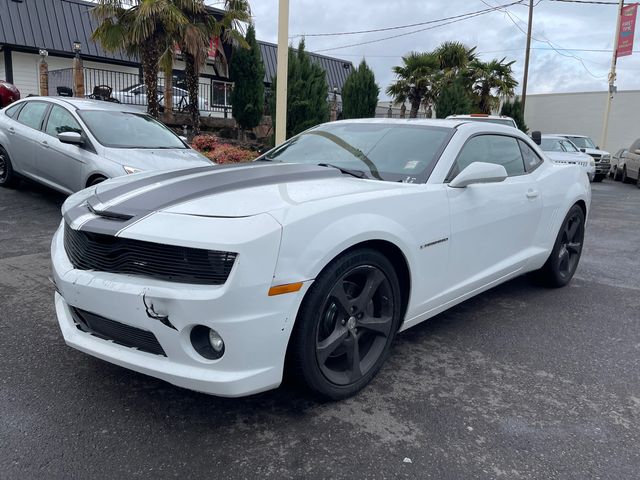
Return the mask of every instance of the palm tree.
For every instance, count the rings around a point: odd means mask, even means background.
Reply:
[[[388,87],[386,91],[394,100],[397,103],[409,102],[411,106],[409,118],[416,118],[421,104],[429,102],[433,99],[436,91],[437,81],[437,76],[439,69],[439,61],[436,55],[431,52],[412,52],[402,58],[403,65],[394,67],[393,70],[397,78],[395,82]]]
[[[189,22],[183,11],[199,0],[138,0],[131,6],[123,0],[98,0],[97,5],[91,10],[100,23],[92,35],[92,39],[99,42],[107,51],[124,51],[131,56],[138,55],[141,61],[148,100],[148,113],[154,117],[158,116],[159,104],[157,95],[158,73],[160,60],[166,53],[168,45],[172,44],[171,37]]]
[[[212,38],[220,38],[224,41],[244,47],[249,47],[244,38],[242,24],[250,22],[251,18],[251,12],[248,0],[225,0],[225,12],[220,20],[209,14],[203,0],[192,0],[188,8],[184,10],[189,22],[181,27],[179,44],[185,63],[185,78],[189,100],[187,109],[191,117],[191,121],[194,134],[198,134],[200,129],[200,118],[198,96],[199,78],[200,72],[207,59]]]
[[[476,59],[475,51],[477,47],[467,48],[463,43],[452,41],[447,41],[438,46],[434,52],[438,59],[443,77],[448,80],[456,77],[460,74],[468,67],[469,63]]]
[[[483,62],[477,59],[469,63],[469,74],[472,81],[472,90],[478,100],[478,107],[481,113],[485,113],[490,114],[492,109],[499,107],[499,96],[513,96],[515,88],[518,84],[513,75],[512,66],[516,61],[506,62],[504,57],[500,60],[492,60],[488,62]]]

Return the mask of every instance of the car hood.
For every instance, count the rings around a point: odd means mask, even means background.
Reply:
[[[589,162],[593,158],[588,155],[581,152],[545,152],[546,156],[552,160],[552,161],[564,163]]]
[[[132,167],[142,171],[155,170],[161,170],[196,167],[206,165],[210,165],[211,161],[193,149],[126,149],[106,148],[104,155],[106,158],[122,165]]]
[[[126,180],[116,179],[102,183],[92,192],[78,197],[78,201],[66,206],[65,219],[73,226],[99,233],[114,234],[154,212],[211,217],[247,217],[307,203],[339,198],[346,203],[355,196],[400,189],[406,184],[360,179],[342,174],[336,169],[312,165],[292,164],[255,163],[249,165],[213,166],[129,176]]]

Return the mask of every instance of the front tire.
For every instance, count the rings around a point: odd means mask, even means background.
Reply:
[[[13,169],[11,161],[7,152],[0,146],[0,187],[12,187],[16,185],[19,180],[16,174]]]
[[[387,356],[401,320],[401,296],[398,278],[390,261],[378,251],[370,249],[358,249],[346,253],[333,260],[318,276],[305,297],[298,315],[292,337],[290,365],[310,389],[325,397],[336,400],[352,396],[366,386],[379,371]]]
[[[613,177],[614,181],[620,181],[621,179],[621,174],[620,170],[616,167],[614,171]]]
[[[546,285],[553,288],[564,287],[570,282],[574,275],[580,259],[584,240],[585,215],[582,209],[578,205],[574,205],[569,211],[564,220],[558,234],[552,251],[544,266],[537,272],[540,280]]]
[[[623,169],[623,170],[621,178],[622,183],[629,183],[629,179],[627,175],[627,173],[626,164]]]

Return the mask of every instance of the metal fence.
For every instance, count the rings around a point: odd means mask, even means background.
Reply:
[[[102,69],[84,68],[85,97],[112,101],[140,108],[145,111],[148,103],[148,94],[141,75]],[[231,118],[231,104],[230,100],[232,84],[228,82],[222,82],[201,77],[199,84],[198,107],[202,116],[209,116],[225,118]],[[49,71],[49,95],[70,96],[76,94],[73,90],[74,81],[73,68]],[[173,88],[173,110],[178,112],[185,111],[188,105],[188,93],[183,79],[174,77]],[[164,79],[161,75],[158,80],[157,95],[162,106],[164,95]]]

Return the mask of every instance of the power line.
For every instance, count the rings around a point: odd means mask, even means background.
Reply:
[[[618,5],[618,3],[616,2],[607,1],[585,0],[548,0],[550,1],[563,2],[570,3],[585,4],[606,5]]]
[[[514,1],[514,2],[497,7],[492,7],[463,14],[443,18],[439,19],[416,23],[397,26],[380,28],[367,30],[341,32],[321,33],[299,34],[290,36],[290,38],[307,37],[316,37],[339,36],[354,35],[358,34],[373,33],[409,28],[426,25],[437,23],[450,20],[461,19],[466,16],[488,13],[498,9],[521,4],[524,0]]]
[[[315,50],[314,53],[318,53],[323,52],[365,45],[376,43],[388,40],[402,37],[430,30],[455,23],[472,18],[490,13],[504,7],[502,6],[498,6],[473,14],[467,14],[467,16],[463,18],[458,18],[453,20],[428,27],[400,34],[368,41],[334,47],[319,50]],[[521,3],[523,1],[521,0],[507,5],[513,5]]]
[[[564,50],[561,46],[555,45],[549,40],[545,38],[542,40],[536,38],[532,35],[531,37],[532,39],[542,43],[546,43],[548,45],[558,54],[564,57],[569,58],[573,58],[579,61],[587,73],[594,78],[599,79],[606,77],[606,74],[602,75],[597,75],[592,72],[585,64],[583,59],[577,55],[571,54],[566,54],[561,52],[560,50]],[[506,9],[501,7],[501,11],[503,11],[514,25],[524,34],[527,35],[527,34],[517,22],[513,18],[514,15],[518,20],[523,21],[517,15],[513,14]],[[484,0],[480,0],[484,3],[489,6],[489,4]]]

